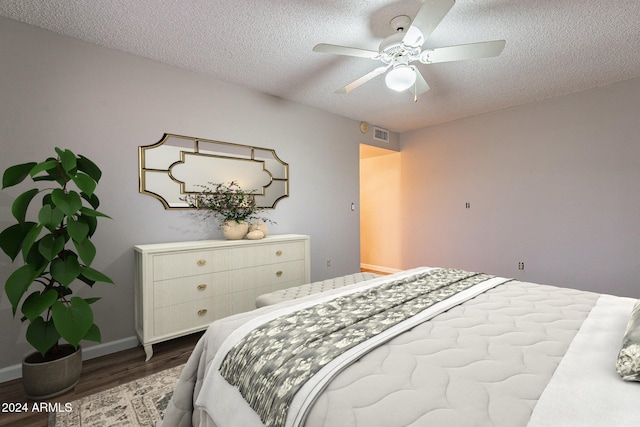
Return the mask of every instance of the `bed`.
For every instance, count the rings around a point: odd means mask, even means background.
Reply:
[[[424,267],[358,282],[259,308],[214,322],[198,343],[179,380],[161,426],[245,427],[254,426],[455,426],[637,426],[640,412],[640,305],[633,299],[518,281],[460,270]]]

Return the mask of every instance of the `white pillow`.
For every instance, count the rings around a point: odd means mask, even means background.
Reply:
[[[638,300],[632,309],[631,316],[628,322],[623,339],[622,346],[617,359],[616,366],[616,370],[623,379],[629,381],[640,381],[640,300]]]

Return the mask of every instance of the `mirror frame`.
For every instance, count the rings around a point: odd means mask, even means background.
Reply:
[[[194,194],[198,191],[187,191],[187,183],[176,178],[172,173],[173,168],[186,162],[186,156],[193,155],[205,157],[212,161],[219,159],[226,161],[257,162],[261,173],[267,173],[269,182],[255,193],[257,206],[263,208],[275,208],[278,202],[284,198],[289,197],[289,165],[278,157],[273,149],[245,145],[194,137],[165,133],[157,143],[139,147],[139,192],[153,197],[160,201],[165,209],[195,209],[182,203],[178,203],[168,200],[168,194],[175,194],[177,188],[180,195]],[[177,139],[181,141],[178,158],[167,159],[167,164],[150,166],[147,158],[151,151],[169,147],[164,145],[172,139]],[[147,173],[166,175],[174,187],[166,191],[151,190],[148,185]],[[282,169],[277,172],[273,172],[267,169],[266,161],[275,161],[278,167]],[[213,181],[218,183],[237,181],[237,177],[229,176],[222,180]],[[212,181],[191,183],[191,186],[204,185]],[[256,156],[256,151],[266,153],[271,157]],[[210,148],[217,146],[223,150],[219,152],[211,151]],[[234,154],[233,150],[242,151],[250,154]],[[265,202],[268,193],[273,203]],[[200,145],[206,145],[208,150],[203,149]],[[191,145],[191,149],[186,149],[187,145]],[[176,148],[170,151],[178,151]],[[271,195],[272,191],[277,193]],[[280,185],[271,185],[275,183]]]

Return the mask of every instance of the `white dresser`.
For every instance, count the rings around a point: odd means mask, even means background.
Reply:
[[[135,245],[136,272],[135,295],[135,319],[137,335],[145,350],[147,361],[153,356],[153,344],[205,329],[214,320],[234,314],[254,309],[257,296],[270,292],[310,282],[310,237],[305,235],[288,234],[268,236],[260,240],[214,240],[143,245]]]

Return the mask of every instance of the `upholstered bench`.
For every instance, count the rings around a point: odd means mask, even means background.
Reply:
[[[358,282],[369,280],[379,276],[378,274],[365,272],[362,272],[326,280],[298,286],[261,295],[257,297],[255,302],[256,308],[275,304],[279,302],[286,301],[299,298],[329,290],[338,288]]]

